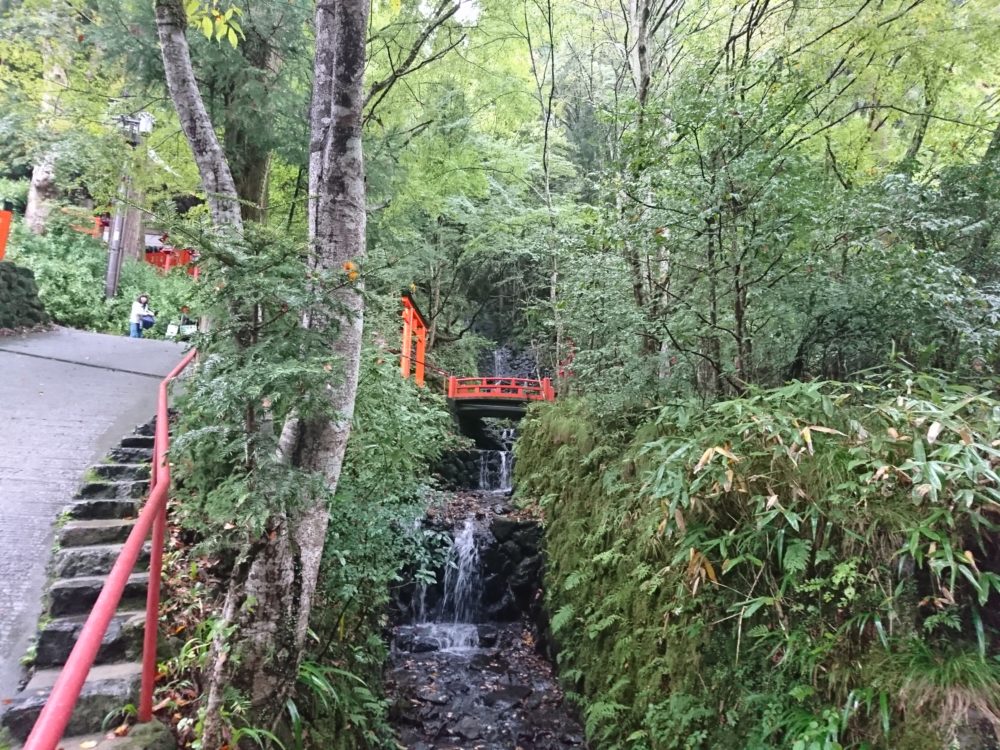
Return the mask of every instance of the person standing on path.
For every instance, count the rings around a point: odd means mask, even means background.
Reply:
[[[142,293],[132,304],[129,320],[130,337],[135,338],[142,338],[143,324],[143,316],[154,316],[148,305],[149,301],[148,295]]]

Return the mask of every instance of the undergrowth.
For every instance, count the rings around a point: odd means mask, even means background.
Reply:
[[[164,275],[152,265],[132,259],[123,261],[117,296],[109,300],[104,298],[104,287],[108,249],[102,242],[58,224],[44,235],[34,235],[19,224],[11,236],[8,260],[32,270],[38,286],[40,298],[48,315],[57,323],[68,327],[127,335],[130,306],[140,293],[149,295],[151,308],[158,313],[156,326],[144,332],[145,337],[162,338],[169,322],[178,318],[182,306],[191,304],[195,294],[193,280],[180,270]]]
[[[651,409],[638,419],[601,415],[583,400],[539,407],[523,425],[517,467],[521,499],[539,506],[546,519],[548,565],[546,584],[562,679],[582,707],[590,740],[603,750],[889,748],[915,750],[946,747],[973,730],[1000,726],[1000,667],[996,648],[998,571],[1000,403],[993,397],[995,382],[959,386],[930,374],[891,373],[865,384],[797,383],[705,407],[681,402]]]
[[[276,536],[274,518],[290,516],[305,496],[324,497],[330,516],[305,648],[288,669],[294,687],[275,705],[250,704],[245,685],[227,681],[222,711],[228,747],[345,750],[372,750],[393,745],[381,688],[386,604],[402,569],[425,558],[426,534],[418,524],[430,466],[447,445],[450,421],[442,398],[401,379],[393,356],[380,344],[398,324],[395,307],[370,292],[388,313],[368,315],[352,429],[336,494],[316,474],[285,463],[276,451],[282,424],[293,412],[303,419],[330,417],[328,390],[340,376],[340,364],[332,353],[337,331],[321,327],[305,328],[299,323],[307,310],[329,308],[329,290],[343,279],[303,276],[299,247],[280,235],[260,227],[248,227],[241,244],[202,245],[206,277],[222,279],[212,289],[198,284],[202,309],[214,312],[214,329],[197,337],[199,359],[176,403],[180,413],[169,453],[177,481],[174,535],[179,542],[166,608],[175,641],[171,657],[163,662],[158,703],[160,714],[171,721],[181,748],[219,750],[202,746],[208,676],[215,662],[214,644],[223,643],[225,665],[241,666],[238,625],[227,625],[222,605],[236,565],[251,547]],[[259,606],[248,596],[243,608]]]

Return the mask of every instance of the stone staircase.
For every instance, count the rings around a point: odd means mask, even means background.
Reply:
[[[76,497],[66,509],[56,532],[57,546],[52,555],[46,603],[32,657],[30,680],[2,716],[2,724],[16,741],[24,741],[39,714],[130,531],[148,490],[153,447],[153,426],[141,426],[110,452],[106,462],[92,466]],[[148,575],[149,548],[147,544],[130,579],[85,685],[61,746],[72,749],[80,745],[71,735],[86,735],[116,724],[124,706],[137,703],[141,669],[140,665]]]

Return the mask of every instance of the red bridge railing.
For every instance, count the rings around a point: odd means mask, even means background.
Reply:
[[[452,376],[448,380],[448,399],[503,399],[537,401],[551,401],[555,399],[555,390],[549,378],[533,379],[496,377],[460,378]]]
[[[152,720],[152,700],[155,685],[159,603],[166,510],[170,483],[170,469],[166,459],[169,443],[168,389],[170,384],[190,363],[197,354],[192,349],[159,385],[154,445],[154,457],[148,498],[108,577],[67,661],[62,670],[22,750],[56,750],[68,724],[88,674],[93,665],[105,633],[116,611],[129,577],[133,570],[145,541],[151,532],[151,551],[142,662],[142,677],[138,716],[140,723]]]

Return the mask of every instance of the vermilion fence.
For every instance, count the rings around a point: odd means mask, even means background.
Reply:
[[[145,262],[155,266],[165,273],[169,272],[173,268],[184,267],[189,275],[198,278],[198,267],[194,265],[195,255],[191,249],[169,248],[164,248],[159,250],[145,252]]]
[[[101,642],[114,615],[147,536],[151,534],[151,551],[142,662],[142,677],[138,716],[139,722],[149,722],[152,717],[152,701],[155,684],[159,602],[167,500],[170,487],[170,469],[165,457],[169,447],[168,401],[170,384],[195,358],[197,350],[191,350],[159,385],[153,459],[149,496],[111,571],[66,663],[61,672],[24,746],[24,750],[56,750],[70,719],[88,674],[95,661]]]
[[[448,380],[448,399],[502,399],[550,401],[555,399],[555,390],[549,378],[535,379],[497,377],[460,378],[452,376]]]

